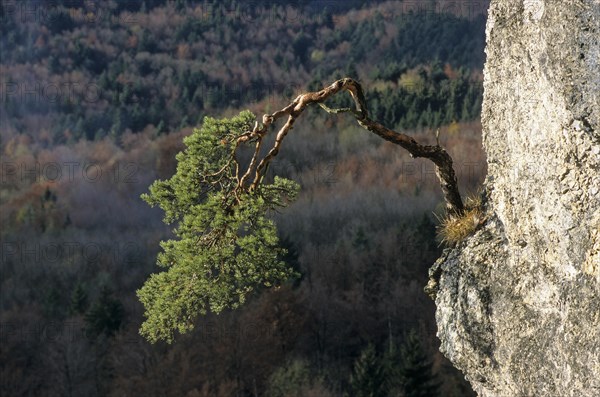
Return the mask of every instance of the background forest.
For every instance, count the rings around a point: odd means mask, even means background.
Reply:
[[[300,92],[319,88],[345,75],[361,81],[374,119],[432,144],[440,127],[440,143],[453,155],[462,192],[476,192],[486,172],[480,133],[486,1],[219,1],[39,1],[1,0],[0,5],[0,396],[473,396],[465,380],[437,350],[433,302],[423,292],[428,270],[442,250],[436,238],[434,213],[441,213],[442,199],[432,163],[411,158],[405,151],[358,128],[350,117],[328,115],[316,108],[305,113],[297,124],[268,172],[297,180],[303,186],[299,199],[276,217],[281,239],[290,252],[285,260],[302,275],[281,288],[258,291],[242,309],[199,318],[194,332],[179,337],[174,344],[150,344],[137,335],[143,312],[135,292],[156,267],[159,242],[172,236],[160,212],[139,199],[154,179],[171,177],[175,169],[175,154],[183,148],[182,139],[207,116],[226,117],[248,108],[259,115],[282,107]]]

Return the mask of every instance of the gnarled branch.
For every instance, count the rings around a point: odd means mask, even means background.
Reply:
[[[256,125],[253,130],[243,134],[237,139],[236,148],[242,143],[253,139],[257,140],[256,152],[247,171],[238,181],[238,188],[253,190],[258,188],[267,166],[278,153],[285,137],[292,128],[296,120],[308,106],[315,103],[319,105],[329,113],[335,114],[345,112],[352,113],[360,126],[388,141],[398,145],[407,150],[414,159],[420,157],[430,159],[436,165],[436,174],[440,182],[448,212],[459,214],[463,212],[464,208],[459,190],[451,156],[439,144],[433,145],[421,145],[415,139],[408,135],[394,131],[373,120],[369,116],[366,101],[362,87],[358,82],[350,78],[344,78],[337,81],[319,91],[306,93],[297,96],[290,104],[270,115],[263,115],[262,126]],[[287,120],[277,133],[274,145],[256,166],[258,151],[263,138],[273,123],[287,115]],[[355,108],[330,109],[322,103],[341,91],[347,91],[353,99]],[[246,182],[255,167],[254,177],[250,186],[246,187]]]

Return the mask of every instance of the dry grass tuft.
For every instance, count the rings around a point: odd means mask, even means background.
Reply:
[[[465,199],[465,210],[461,215],[449,214],[438,219],[440,223],[437,228],[438,238],[442,244],[449,245],[453,245],[462,241],[470,235],[483,223],[484,219],[481,196],[479,195],[471,195]]]

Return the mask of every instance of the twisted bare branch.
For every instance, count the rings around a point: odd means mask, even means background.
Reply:
[[[319,91],[306,93],[297,96],[290,104],[270,115],[263,115],[262,126],[256,124],[253,130],[245,133],[237,139],[236,148],[242,143],[257,138],[257,144],[254,156],[246,172],[238,182],[238,188],[253,190],[258,188],[267,166],[278,153],[285,137],[293,127],[296,120],[309,105],[316,103],[329,113],[336,114],[345,112],[350,113],[355,117],[359,125],[386,140],[402,147],[408,151],[413,158],[423,157],[430,160],[436,165],[436,174],[440,182],[448,212],[463,213],[464,207],[458,187],[451,156],[439,144],[439,140],[436,145],[421,145],[415,139],[408,135],[394,131],[373,120],[369,116],[366,101],[362,87],[358,82],[350,78],[344,78],[337,81]],[[274,145],[260,162],[256,165],[258,154],[262,140],[273,123],[287,115],[287,120],[277,133]],[[331,109],[324,105],[324,101],[341,91],[347,91],[351,96],[354,102],[355,108]],[[255,167],[253,180],[249,187],[245,186],[246,182]]]

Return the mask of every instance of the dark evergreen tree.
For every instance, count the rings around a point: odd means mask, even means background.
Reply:
[[[399,373],[403,391],[405,397],[438,397],[440,384],[432,371],[432,363],[427,355],[417,334],[415,331],[411,331],[400,349],[400,357],[401,361]]]
[[[87,334],[91,337],[98,337],[101,333],[111,337],[121,326],[124,314],[124,310],[123,306],[119,300],[112,297],[109,287],[104,286],[101,291],[101,295],[97,302],[92,306],[85,316]]]
[[[386,374],[373,344],[369,344],[361,353],[354,363],[354,368],[350,380],[351,389],[356,397],[377,397],[386,395],[386,381],[385,383]]]
[[[382,364],[385,375],[385,388],[388,396],[396,396],[401,395],[402,386],[401,363],[400,352],[396,343],[395,343],[391,337],[388,342],[388,347],[385,352],[382,359]]]

